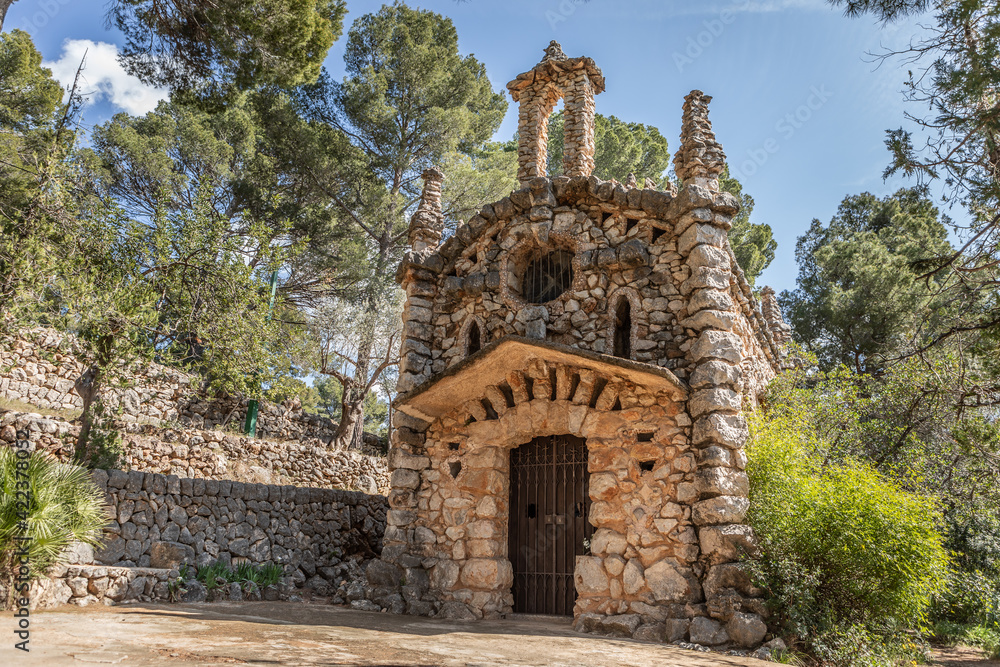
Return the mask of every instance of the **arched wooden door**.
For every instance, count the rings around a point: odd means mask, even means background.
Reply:
[[[590,505],[587,465],[587,447],[584,439],[569,435],[538,437],[510,452],[510,487],[509,552],[514,574],[513,592],[515,613],[572,615],[576,596],[573,576],[576,556],[585,554],[584,540],[590,540],[593,530],[588,520]]]

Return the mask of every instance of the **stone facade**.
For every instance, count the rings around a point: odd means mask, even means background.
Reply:
[[[361,491],[368,493],[386,493],[389,486],[388,462],[384,456],[352,451],[332,450],[316,441],[271,441],[214,430],[156,428],[150,424],[124,424],[122,436],[124,454],[122,465],[125,469],[206,479],[275,484],[287,484]],[[80,425],[32,413],[0,410],[0,443],[14,443],[16,429],[28,429],[32,446],[50,453],[64,461],[71,461]]]
[[[593,96],[604,88],[604,78],[590,58],[567,58],[553,42],[540,64],[507,85],[519,107],[519,157],[522,188],[485,207],[448,240],[427,233],[404,259],[396,276],[406,292],[402,357],[390,453],[391,489],[383,554],[368,570],[374,600],[393,594],[400,579],[407,612],[463,618],[503,617],[514,609],[511,547],[519,518],[511,516],[511,451],[540,437],[559,435],[586,439],[589,492],[590,547],[576,553],[573,577],[577,627],[583,631],[721,646],[754,646],[764,638],[763,606],[736,561],[754,545],[752,531],[742,522],[748,507],[743,407],[752,407],[780,367],[780,347],[732,253],[727,234],[740,204],[717,186],[725,157],[708,120],[708,97],[695,90],[685,100],[675,169],[683,184],[679,191],[639,187],[633,175],[624,184],[593,178]],[[546,120],[558,97],[567,98],[566,176],[546,178]],[[431,213],[441,218],[440,203],[432,198],[421,203],[421,230],[443,228],[427,223]]]

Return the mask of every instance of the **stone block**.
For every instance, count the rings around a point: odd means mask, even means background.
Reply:
[[[744,648],[754,648],[762,642],[767,633],[767,626],[758,615],[741,612],[736,612],[726,624],[725,629],[732,641]]]
[[[594,533],[591,539],[591,552],[597,555],[612,554],[620,555],[624,554],[628,546],[625,536],[620,533],[604,528],[599,528]]]
[[[593,556],[577,556],[574,574],[574,580],[577,592],[583,597],[592,596],[607,595],[609,588],[609,580],[606,572],[603,567],[603,559]]]
[[[631,637],[641,624],[641,617],[637,614],[620,614],[609,616],[604,618],[601,624],[601,633],[613,637]]]
[[[702,554],[707,557],[713,564],[735,561],[745,554],[755,554],[757,550],[752,529],[748,526],[735,524],[720,526],[706,526],[699,529],[698,533]]]
[[[692,520],[695,525],[712,525],[736,523],[742,522],[749,507],[749,499],[745,497],[723,495],[698,502],[692,508]]]
[[[694,247],[701,245],[708,245],[722,248],[726,239],[726,230],[722,228],[706,222],[696,222],[681,233],[678,239],[678,252],[682,255],[688,255]]]
[[[187,545],[176,542],[158,541],[152,543],[149,550],[150,560],[150,567],[160,569],[177,569],[181,564],[188,563],[193,563],[195,558],[195,552],[193,548]]]
[[[675,566],[666,560],[662,560],[647,568],[645,572],[646,583],[653,595],[654,599],[660,602],[687,602],[691,596],[691,585],[687,578],[680,573]]]
[[[693,393],[688,402],[688,411],[694,418],[712,412],[723,412],[738,413],[742,406],[741,395],[730,389],[722,387],[711,388],[699,390]]]
[[[732,364],[740,364],[743,359],[743,343],[739,335],[725,331],[705,330],[700,334],[691,351],[690,356],[695,363],[710,359],[717,359],[730,362]]]
[[[748,426],[744,417],[740,414],[730,415],[715,413],[700,418],[695,422],[692,433],[692,440],[694,444],[701,444],[713,442],[724,445],[730,449],[736,449],[744,446],[749,434]]]
[[[693,619],[689,627],[690,642],[706,646],[715,646],[727,643],[730,638],[724,627],[718,621],[706,617],[700,616]]]
[[[701,498],[711,498],[717,496],[747,496],[749,492],[749,480],[746,472],[730,468],[715,467],[717,468],[702,468],[696,473],[695,482]]]

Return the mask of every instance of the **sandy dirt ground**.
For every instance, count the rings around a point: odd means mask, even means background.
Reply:
[[[774,663],[712,653],[702,653],[633,640],[604,638],[574,633],[568,619],[537,617],[467,623],[357,611],[328,605],[260,602],[162,605],[150,604],[81,608],[71,606],[31,613],[30,653],[14,650],[12,617],[0,622],[5,642],[0,647],[0,666],[37,665],[52,667],[63,665],[282,665],[529,666],[580,666],[763,667]]]

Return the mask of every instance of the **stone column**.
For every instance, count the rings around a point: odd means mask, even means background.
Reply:
[[[408,233],[410,245],[414,251],[419,252],[437,248],[442,238],[444,222],[441,204],[441,187],[444,176],[438,169],[432,167],[425,170],[422,174],[424,185],[417,211],[413,215],[410,221]]]
[[[536,84],[530,91],[525,91],[521,95],[529,95],[528,99],[522,96],[519,111],[518,136],[518,179],[523,184],[538,176],[545,176],[547,172],[547,142],[548,122],[555,105],[561,97],[561,93],[554,84],[548,83],[541,85]]]
[[[779,347],[788,343],[791,338],[791,328],[784,320],[779,306],[776,299],[774,290],[770,286],[765,286],[761,292],[761,309],[764,320],[772,334],[774,341]]]
[[[675,172],[683,184],[692,183],[719,192],[718,177],[725,167],[725,155],[720,144],[716,140],[708,114],[708,105],[712,98],[695,89],[684,99],[680,145],[674,157]]]
[[[690,276],[680,287],[688,299],[687,318],[680,324],[695,333],[687,355],[691,367],[688,411],[693,421],[692,444],[697,453],[696,489],[699,497],[692,507],[692,520],[697,528],[701,550],[702,580],[710,618],[699,621],[701,629],[725,631],[734,642],[747,647],[760,643],[767,630],[760,616],[747,612],[743,601],[752,591],[749,581],[736,564],[742,549],[753,549],[753,531],[742,522],[749,507],[745,447],[749,429],[741,412],[743,383],[741,368],[745,353],[742,339],[735,330],[740,311],[732,299],[731,286],[735,281],[726,239],[738,206],[733,196],[718,192],[717,174],[721,172],[722,149],[714,140],[702,95],[696,90],[686,100],[681,148],[675,161],[677,173],[685,181],[678,200],[685,210],[674,226],[678,234],[678,250],[690,269]]]
[[[585,69],[574,71],[564,93],[565,100],[564,145],[563,170],[566,177],[589,176],[594,168],[595,140],[594,136],[595,130],[594,125],[595,111],[594,88]]]

